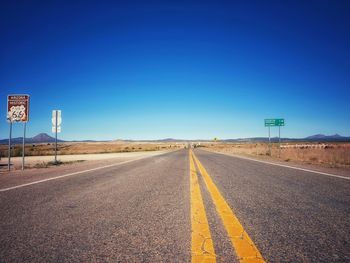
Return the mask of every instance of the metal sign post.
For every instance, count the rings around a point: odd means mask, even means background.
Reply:
[[[270,125],[268,128],[269,143],[268,144],[269,152],[269,156],[271,156],[271,146],[270,131]]]
[[[52,122],[53,126],[52,128],[52,132],[55,133],[55,164],[57,164],[57,135],[60,131],[61,133],[61,125],[62,121],[61,114],[61,110],[53,110],[52,113]]]
[[[281,138],[280,133],[281,129],[279,125],[278,128],[279,126],[279,159],[281,156]]]
[[[29,120],[29,95],[8,95],[7,102],[7,120],[10,124],[9,148],[8,153],[8,168],[9,172],[11,168],[11,147],[12,127],[12,123],[15,122],[20,122],[24,123],[24,127],[23,125],[24,130],[23,135],[24,133],[22,144],[22,170],[24,169],[25,147],[25,140],[26,124]]]
[[[11,169],[11,146],[12,130],[12,122],[10,122],[10,131],[9,135],[8,150],[8,171],[12,170]]]
[[[268,127],[269,139],[269,154],[271,157],[271,146],[270,131],[270,127],[273,127],[278,126],[279,128],[279,156],[280,158],[281,150],[280,133],[280,128],[281,126],[285,126],[285,120],[283,119],[266,119],[264,120],[265,124],[265,127]]]
[[[23,129],[24,127],[23,134],[22,149],[22,170],[24,170],[25,164],[25,145],[26,129],[26,122],[24,122]]]
[[[57,164],[57,117],[58,113],[56,110],[55,115],[55,164]]]

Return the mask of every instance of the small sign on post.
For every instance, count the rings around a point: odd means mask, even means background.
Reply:
[[[12,123],[15,122],[19,122],[23,123],[23,128],[22,151],[22,170],[24,170],[25,160],[25,142],[26,128],[26,124],[29,120],[29,95],[21,95],[15,94],[17,95],[8,95],[7,102],[7,120],[10,124],[10,130],[8,148],[8,169],[10,172],[11,160],[11,150],[12,128]]]
[[[283,119],[264,119],[265,127],[268,127],[269,143],[269,153],[271,157],[271,146],[270,141],[271,143],[270,134],[270,127],[279,127],[279,158],[280,156],[280,128],[281,126],[285,126],[285,120]]]
[[[61,131],[61,122],[62,124],[61,110],[53,110],[52,113],[52,124],[53,124],[52,128],[52,132],[55,133],[55,164],[57,164],[57,133],[60,133]]]

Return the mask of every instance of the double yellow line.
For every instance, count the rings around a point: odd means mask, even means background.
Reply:
[[[225,228],[239,261],[244,263],[265,262],[259,251],[223,197],[214,183],[204,167],[195,155],[192,150],[189,151],[190,167],[190,180],[191,202],[191,221],[192,229],[191,240],[192,262],[216,262],[216,256],[213,241],[211,237],[210,229],[207,218],[198,180],[197,171],[195,165],[196,164],[201,175],[209,192],[217,212],[219,215]]]

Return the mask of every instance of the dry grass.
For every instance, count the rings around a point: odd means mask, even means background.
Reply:
[[[130,143],[120,142],[85,142],[81,143],[58,143],[58,155],[79,154],[85,154],[108,153],[133,152],[148,151],[152,151],[174,149],[181,147],[183,145],[164,143],[138,143],[134,142]],[[46,143],[44,144],[27,144],[25,150],[26,156],[37,156],[54,155],[54,143]],[[12,149],[12,156],[22,156],[22,145],[15,145]],[[0,153],[3,157],[7,156],[8,150],[6,145],[0,145]]]
[[[43,161],[35,164],[35,165],[27,167],[28,168],[50,168],[48,167],[54,166],[67,165],[77,163],[84,162],[84,160],[68,161],[63,162],[58,160],[56,163],[54,161],[46,162]]]
[[[298,144],[281,144],[285,147],[280,150],[278,144],[272,144],[271,151],[271,157],[288,162],[289,161],[293,161],[310,164],[321,164],[329,167],[350,166],[350,143],[328,143],[319,147],[321,145],[313,144]],[[267,144],[261,143],[210,143],[203,146],[215,151],[253,156],[269,156],[269,149]]]

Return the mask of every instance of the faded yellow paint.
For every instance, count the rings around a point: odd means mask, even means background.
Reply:
[[[214,249],[213,242],[211,236],[208,222],[198,180],[197,173],[192,155],[192,151],[190,149],[189,153],[190,169],[190,182],[191,204],[191,225],[192,229],[191,238],[191,260],[193,263],[202,262],[207,262],[209,263],[216,262],[216,257]]]
[[[243,263],[247,262],[255,262],[260,263],[265,262],[261,254],[235,215],[233,211],[229,206],[221,194],[209,175],[204,167],[195,155],[196,154],[192,153],[194,159],[203,178],[207,188],[212,198],[214,204],[227,232],[237,256],[239,261]]]

